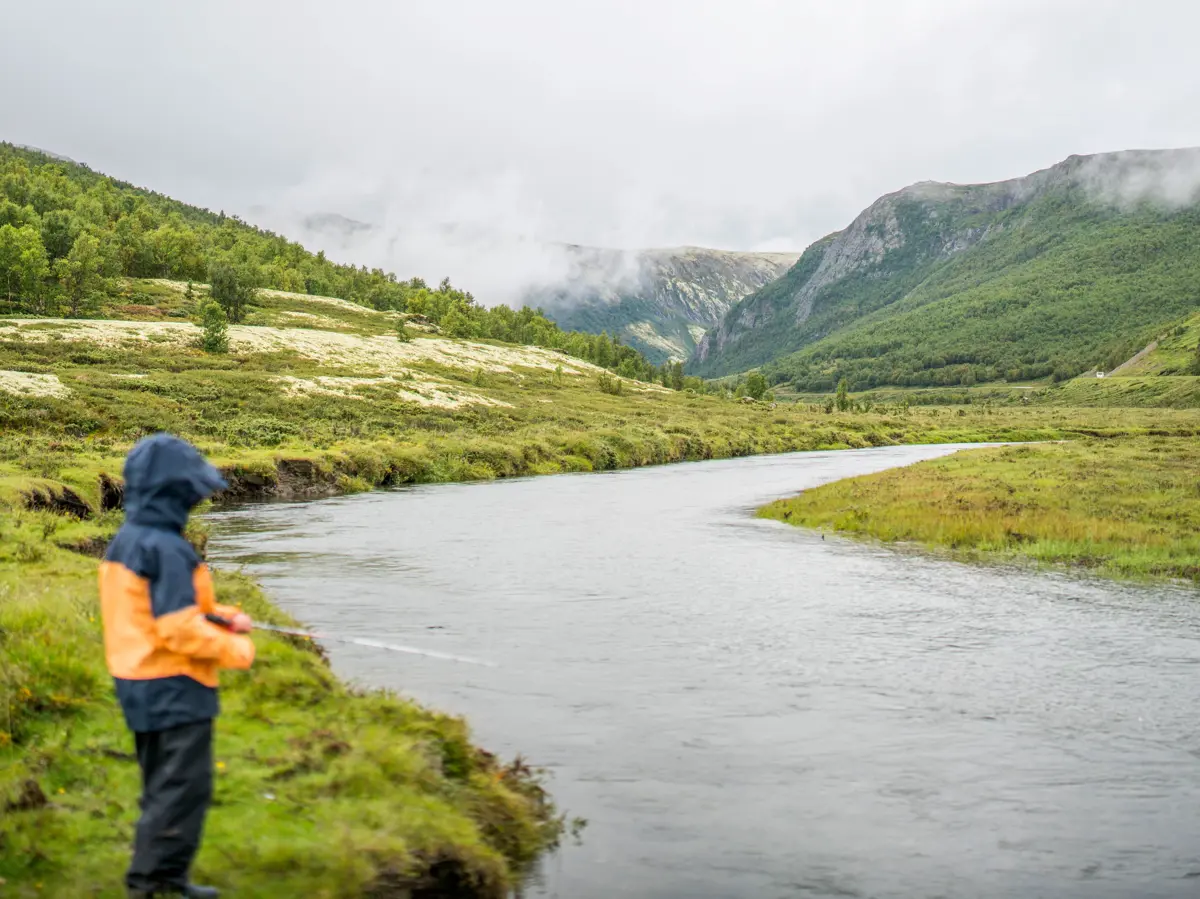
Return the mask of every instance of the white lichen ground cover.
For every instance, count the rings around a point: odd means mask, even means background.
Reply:
[[[61,383],[57,376],[50,374],[43,374],[0,370],[0,390],[11,394],[29,396],[46,396],[59,397],[66,396],[69,392],[68,388]]]
[[[422,337],[404,343],[393,336],[363,336],[323,330],[236,325],[229,328],[230,350],[235,354],[293,351],[317,363],[335,366],[388,368],[426,362],[457,368],[478,369],[495,373],[510,373],[517,367],[553,370],[560,367],[566,375],[597,375],[602,369],[552,350],[526,346],[498,346],[476,342]],[[201,330],[191,323],[100,320],[37,319],[8,319],[9,328],[0,330],[0,339],[17,339],[29,342],[70,341],[115,347],[141,341],[195,345]]]

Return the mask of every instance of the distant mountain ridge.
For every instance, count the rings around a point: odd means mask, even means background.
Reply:
[[[55,161],[79,165],[75,160],[67,156],[49,151],[35,146],[20,144],[13,144],[18,148],[40,154]]]
[[[512,301],[542,308],[560,327],[594,333],[605,331],[643,353],[654,363],[688,359],[707,330],[715,326],[734,303],[784,274],[799,257],[799,253],[764,253],[731,251],[694,247],[636,250],[611,249],[511,239],[512,253],[531,262],[526,284]],[[384,247],[392,238],[374,225],[324,211],[299,217],[297,229],[342,255],[353,254],[358,242],[369,239]],[[468,233],[451,226],[442,226],[443,237],[467,255],[474,245],[493,253],[509,244],[493,235]]]
[[[1147,334],[1200,306],[1200,197],[1200,149],[1131,151],[1074,157],[1026,177],[977,186],[922,182],[878,199],[846,228],[813,244],[784,276],[741,300],[701,340],[688,366],[696,373],[712,377],[762,366],[776,382],[793,381],[800,390],[828,389],[843,376],[858,386],[946,384],[1070,373],[1120,357]]]
[[[561,284],[531,291],[526,300],[542,307],[561,327],[592,332],[608,331],[655,361],[687,359],[708,329],[716,325],[736,301],[780,277],[796,260],[799,254],[737,252],[694,247],[629,251],[568,246],[572,264],[570,277]]]

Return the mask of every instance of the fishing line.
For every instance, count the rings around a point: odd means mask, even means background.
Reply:
[[[497,667],[495,663],[436,651],[381,642],[365,638],[351,637],[314,633],[302,630],[282,627],[255,622],[254,627],[259,630],[316,641],[325,641],[338,642],[421,656],[443,660],[489,667]],[[231,629],[233,624],[230,620],[214,614],[209,614],[205,616],[210,622],[226,629]]]

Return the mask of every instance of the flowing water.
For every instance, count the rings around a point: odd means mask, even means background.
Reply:
[[[951,447],[901,447],[766,457],[601,474],[415,488],[306,503],[250,506],[215,514],[210,554],[220,565],[245,564],[281,605],[314,628],[490,659],[493,669],[329,644],[336,670],[365,684],[389,687],[469,718],[482,745],[549,768],[559,806],[590,821],[582,840],[547,861],[531,895],[593,899],[616,897],[1088,897],[1200,897],[1200,606],[1193,591],[1120,585],[944,562],[753,519],[754,506],[816,484],[933,457]]]

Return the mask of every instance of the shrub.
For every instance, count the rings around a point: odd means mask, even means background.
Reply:
[[[765,377],[759,372],[755,371],[750,373],[747,377],[745,387],[746,393],[755,400],[762,400],[767,390],[768,386]]]
[[[598,381],[599,389],[604,393],[616,396],[620,396],[623,392],[622,381],[618,378],[612,376],[603,371],[598,377]]]
[[[208,353],[227,353],[229,348],[228,333],[228,318],[222,306],[214,300],[208,300],[201,308],[203,335],[200,346]]]

